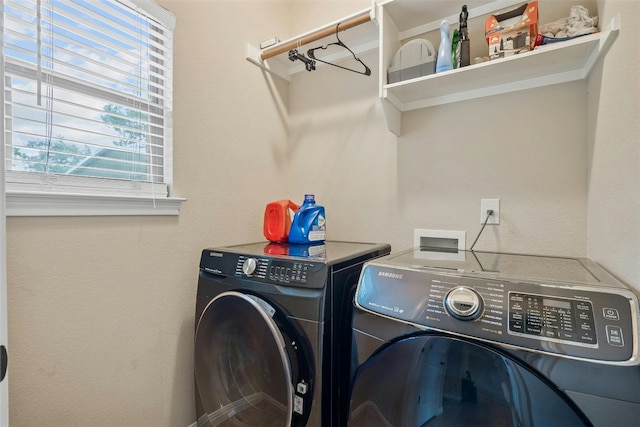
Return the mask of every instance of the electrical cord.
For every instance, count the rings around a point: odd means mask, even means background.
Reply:
[[[479,232],[469,250],[472,251],[479,238],[488,222],[489,218],[493,215],[493,210],[487,210],[487,216]]]

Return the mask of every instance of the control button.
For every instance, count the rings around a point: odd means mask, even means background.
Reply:
[[[624,342],[622,330],[619,326],[606,325],[606,329],[607,341],[609,345],[619,347],[624,347]]]
[[[577,334],[572,332],[562,330],[558,332],[558,338],[565,340],[573,341],[577,341]]]
[[[305,382],[301,382],[297,384],[296,389],[297,392],[302,395],[306,394],[308,390],[308,384],[304,383]]]
[[[592,331],[593,329],[592,325],[588,323],[581,323],[580,326],[580,330],[583,331]]]
[[[524,297],[522,295],[518,294],[511,294],[510,297],[510,301],[515,302],[522,302],[524,301]]]
[[[446,296],[444,300],[444,304],[445,308],[450,315],[461,320],[474,320],[481,314],[482,308],[482,298],[472,289],[467,287],[461,286],[451,290]]]
[[[589,303],[583,302],[578,302],[574,305],[577,310],[584,311],[591,311],[591,306]]]
[[[527,323],[526,326],[526,332],[527,334],[540,335],[541,333],[541,328],[538,326],[532,325]]]
[[[611,308],[603,308],[603,315],[605,319],[610,320],[619,320],[619,313],[617,309]]]
[[[595,336],[591,333],[583,332],[578,335],[579,341],[590,344],[596,344],[597,342]]]
[[[242,265],[242,270],[245,275],[250,276],[253,274],[256,269],[257,265],[257,260],[254,258],[248,258],[246,259],[245,259]]]
[[[509,297],[509,303],[510,301],[509,307],[510,311],[523,311],[524,309],[523,305],[524,301],[524,297],[522,295],[518,294],[510,294]]]
[[[587,321],[591,320],[591,314],[590,312],[580,311],[578,314],[579,321],[580,320]]]
[[[509,327],[511,331],[516,332],[523,332],[524,330],[524,325],[522,321],[513,321],[513,320],[509,322]]]

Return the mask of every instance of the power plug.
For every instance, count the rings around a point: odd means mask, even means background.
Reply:
[[[487,225],[499,225],[500,221],[500,199],[481,199],[481,212],[480,223],[483,224],[487,221]],[[488,215],[489,219],[487,220]]]

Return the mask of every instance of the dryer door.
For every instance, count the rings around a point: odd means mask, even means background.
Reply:
[[[584,415],[563,392],[519,361],[497,349],[481,344],[444,335],[421,334],[394,342],[384,347],[358,367],[351,397],[349,426],[420,427],[458,426],[529,427],[575,427],[591,425]]]
[[[301,426],[306,423],[312,400],[311,367],[301,337],[295,336],[296,331],[283,314],[260,298],[238,292],[225,292],[213,299],[202,313],[196,329],[195,348],[195,375],[197,398],[204,412],[198,414],[198,426]]]

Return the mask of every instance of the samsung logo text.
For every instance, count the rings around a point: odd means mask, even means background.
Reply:
[[[378,276],[386,277],[389,278],[393,279],[397,279],[399,280],[403,278],[403,274],[388,272],[384,271],[380,271],[378,274]]]

